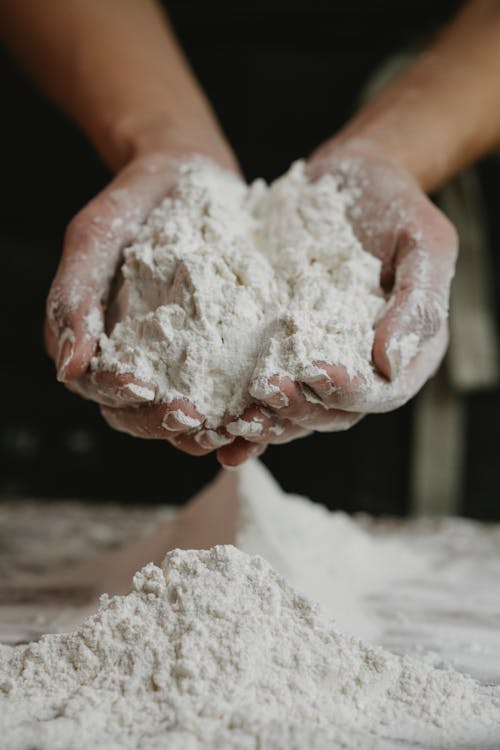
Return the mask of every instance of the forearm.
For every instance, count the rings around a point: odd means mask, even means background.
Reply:
[[[227,166],[233,166],[234,160],[207,101],[189,68],[169,26],[154,0],[50,0],[42,3],[37,0],[0,0],[0,25],[6,43],[50,97],[77,122],[112,169],[118,169],[134,155],[163,148],[180,152],[198,150],[211,155]]]
[[[429,191],[437,187],[462,168],[498,146],[500,141],[500,4],[497,0],[471,0],[429,49],[420,56],[414,64],[366,105],[332,141],[331,145],[348,140],[360,140],[364,146],[397,162],[414,175],[424,190]]]

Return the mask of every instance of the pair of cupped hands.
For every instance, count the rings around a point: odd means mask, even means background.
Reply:
[[[56,363],[58,379],[73,391],[100,404],[102,415],[112,427],[140,437],[165,440],[194,456],[216,451],[219,462],[229,468],[263,452],[269,443],[284,443],[313,431],[336,431],[348,429],[367,413],[389,411],[408,401],[435,371],[447,347],[447,316],[449,293],[457,251],[457,237],[452,225],[427,197],[412,176],[396,162],[379,154],[362,141],[340,142],[334,138],[315,151],[306,163],[311,181],[332,173],[342,187],[352,190],[356,196],[349,219],[363,248],[381,260],[381,284],[389,298],[383,315],[375,326],[372,356],[373,376],[369,381],[347,371],[337,362],[316,362],[319,372],[306,382],[296,382],[277,374],[271,380],[270,395],[248,407],[242,415],[227,415],[224,425],[215,431],[206,428],[204,417],[186,398],[163,404],[154,400],[155,384],[139,381],[133,375],[90,370],[90,362],[98,346],[99,333],[105,329],[106,307],[124,248],[132,242],[139,226],[177,183],[179,163],[190,155],[175,148],[138,155],[119,171],[111,183],[76,215],[67,228],[61,260],[48,297],[45,331],[47,350]],[[237,424],[244,435],[240,420],[261,422],[260,433],[238,437]],[[213,158],[226,168],[237,169],[232,159]]]

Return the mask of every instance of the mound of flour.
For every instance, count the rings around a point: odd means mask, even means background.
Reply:
[[[370,376],[374,324],[386,303],[380,285],[380,261],[362,249],[345,214],[356,197],[341,188],[330,174],[313,183],[307,179],[304,162],[296,162],[287,174],[268,186],[261,179],[249,187],[236,176],[200,159],[183,165],[176,189],[151,214],[132,245],[125,252],[122,270],[123,284],[118,296],[119,322],[101,340],[92,368],[131,374],[155,385],[155,400],[170,401],[181,396],[189,399],[206,418],[207,427],[218,427],[225,413],[238,414],[252,401],[276,390],[268,380],[277,373],[303,382],[319,373],[316,361],[336,364],[366,377]]]
[[[292,748],[394,748],[403,740],[427,748],[493,748],[500,735],[500,689],[480,687],[478,683],[455,672],[436,669],[407,657],[399,657],[336,632],[311,602],[296,593],[263,558],[246,554],[229,545],[203,550],[171,551],[160,568],[150,564],[134,576],[132,593],[121,597],[103,598],[100,610],[70,634],[44,636],[40,642],[0,651],[0,728],[4,750],[93,750],[177,748],[265,749],[288,750]]]

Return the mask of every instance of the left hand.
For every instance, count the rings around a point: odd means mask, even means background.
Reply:
[[[385,412],[397,408],[410,399],[436,370],[446,350],[448,340],[447,317],[450,286],[454,271],[458,243],[455,228],[426,196],[412,176],[396,163],[377,154],[361,142],[338,144],[332,141],[319,148],[309,160],[309,173],[312,180],[329,173],[335,175],[343,188],[356,190],[359,196],[349,219],[363,247],[381,260],[381,285],[389,294],[386,312],[376,325],[372,355],[373,373],[369,379],[354,375],[350,377],[338,362],[315,362],[324,373],[300,384],[275,375],[271,382],[281,390],[265,399],[265,404],[283,419],[306,430],[335,431],[349,429],[368,412]],[[318,398],[318,403],[311,403],[311,390]],[[255,436],[255,442],[263,441],[263,436]],[[230,445],[219,452],[231,451]],[[303,393],[306,386],[308,397]]]

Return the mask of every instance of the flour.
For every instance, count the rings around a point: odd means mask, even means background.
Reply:
[[[99,611],[72,634],[45,636],[40,642],[2,652],[0,664],[0,726],[5,750],[72,750],[127,748],[291,748],[396,748],[396,740],[407,740],[431,748],[492,747],[500,732],[500,690],[484,688],[458,673],[439,670],[411,659],[398,657],[339,633],[320,614],[316,606],[295,592],[262,557],[247,555],[228,545],[200,551],[175,550],[167,555],[161,569],[151,564],[135,575],[132,592],[124,597],[103,598]]]
[[[371,361],[374,323],[386,304],[380,285],[380,261],[362,249],[345,214],[355,200],[355,194],[341,189],[331,174],[313,182],[307,179],[304,162],[296,162],[287,174],[268,187],[261,179],[249,187],[237,177],[201,159],[183,166],[177,187],[150,216],[125,254],[121,273],[123,282],[117,297],[117,324],[100,339],[100,347],[91,367],[130,374],[155,387],[154,400],[169,402],[176,398],[188,398],[213,430],[220,425],[226,412],[238,416],[248,404],[277,390],[269,381],[275,374],[306,382],[323,371],[316,363],[341,364],[349,373],[368,379],[373,371]]]
[[[261,555],[296,589],[320,605],[325,614],[334,619],[336,627],[341,631],[372,642],[378,640],[380,629],[375,613],[366,611],[365,602],[367,597],[375,597],[383,591],[394,588],[399,581],[410,580],[428,573],[430,560],[409,550],[407,541],[372,537],[345,513],[328,511],[325,507],[300,496],[285,493],[271,475],[259,461],[252,461],[240,469],[236,491],[230,491],[238,511],[235,541],[237,547],[247,553]],[[223,495],[229,482],[222,471],[218,481],[218,492]]]
[[[103,597],[99,611],[71,633],[45,636],[37,643],[9,648],[0,646],[0,730],[3,750],[74,750],[249,750],[393,750],[406,742],[419,748],[497,750],[500,736],[500,687],[487,687],[451,669],[435,669],[428,660],[400,656],[353,637],[353,633],[370,639],[378,636],[376,620],[362,604],[364,595],[377,596],[387,583],[392,591],[391,618],[397,616],[398,580],[405,578],[435,582],[434,596],[447,596],[436,580],[436,570],[409,550],[411,539],[376,538],[342,513],[330,513],[302,497],[285,495],[263,467],[252,461],[238,474],[224,473],[171,521],[174,543],[206,543],[232,526],[238,549],[228,543],[200,550],[177,549],[167,554],[161,568],[150,563],[135,575],[131,592],[127,596]],[[437,605],[433,608],[437,622],[427,624],[431,640],[446,618]],[[450,584],[467,573],[467,565],[450,570]],[[460,537],[459,527],[453,526],[453,541]]]

